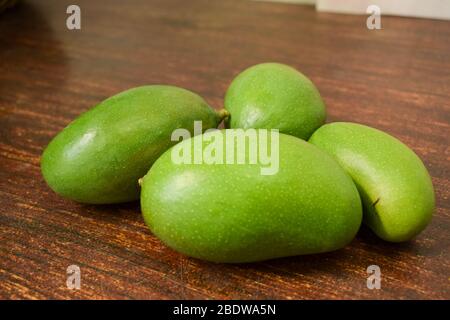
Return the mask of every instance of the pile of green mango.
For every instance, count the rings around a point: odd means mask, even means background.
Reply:
[[[280,257],[326,252],[342,248],[354,238],[363,220],[381,239],[393,242],[409,241],[424,229],[432,217],[435,199],[431,178],[419,157],[399,140],[379,130],[355,123],[340,122],[325,124],[326,108],[317,88],[308,78],[293,68],[279,63],[263,63],[246,69],[233,80],[226,93],[223,110],[215,111],[197,94],[175,86],[153,85],[134,88],[111,97],[80,116],[59,133],[49,144],[42,155],[41,168],[45,180],[54,191],[62,196],[82,203],[105,204],[125,202],[140,199],[144,220],[154,234],[170,247],[189,256],[216,262],[238,263],[258,261]],[[259,167],[251,164],[176,164],[171,157],[174,148],[193,142],[193,153],[209,148],[204,138],[211,134],[223,138],[232,131],[237,135],[245,134],[245,129],[279,129],[279,171],[272,175],[261,175]],[[194,136],[194,121],[201,121],[203,131],[189,139],[179,142],[172,139],[173,130],[184,129]],[[223,120],[226,129],[213,131]]]

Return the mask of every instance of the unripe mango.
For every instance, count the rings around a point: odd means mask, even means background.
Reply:
[[[333,156],[350,175],[353,179],[360,193],[365,210],[364,221],[378,236],[387,241],[398,242],[410,240],[424,229],[431,219],[435,203],[435,199],[432,182],[427,170],[417,155],[399,140],[379,130],[358,124],[357,123],[331,123],[323,126],[312,135],[310,142]]]
[[[277,171],[264,175],[260,164],[242,163],[178,163],[173,162],[173,153],[185,147],[192,150],[192,154],[206,152],[216,139],[227,140],[231,131],[239,138],[249,131],[230,129],[197,136],[181,142],[161,156],[142,180],[141,207],[145,221],[153,233],[170,247],[189,256],[216,262],[235,263],[250,262],[288,256],[326,252],[341,248],[352,240],[359,228],[362,217],[362,209],[359,195],[353,181],[332,158],[314,146],[298,138],[283,134],[279,134],[279,166]],[[245,160],[251,159],[250,148],[246,148]],[[227,156],[223,149],[223,158]]]
[[[277,129],[281,132],[299,137],[307,140],[313,132],[325,122],[326,115],[325,106],[315,85],[305,76],[294,68],[278,63],[263,63],[251,67],[245,70],[234,79],[226,92],[225,101],[225,108],[231,115],[226,121],[226,127],[231,128],[254,128]]]
[[[215,128],[221,120],[221,116],[213,111],[200,96],[187,90],[171,86],[153,85],[130,89],[107,99],[72,122],[53,139],[44,151],[41,161],[42,173],[49,186],[60,195],[80,202],[98,204],[125,202],[138,199],[140,190],[137,181],[145,174],[156,159],[176,142],[171,142],[171,132],[178,128],[185,128],[192,132],[195,119],[202,122],[203,128]]]

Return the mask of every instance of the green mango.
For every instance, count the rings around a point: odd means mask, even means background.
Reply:
[[[277,129],[281,132],[301,138],[306,140],[318,128],[325,122],[326,112],[324,103],[315,85],[305,76],[294,68],[278,63],[263,63],[251,67],[245,70],[234,79],[228,89],[225,96],[225,109],[229,111],[230,115],[225,124],[227,128],[254,128]]]
[[[378,236],[387,241],[400,242],[409,240],[422,231],[430,221],[434,210],[435,198],[431,179],[423,163],[413,151],[397,139],[379,130],[358,124],[341,122],[324,125],[311,136],[310,142],[333,156],[349,174],[353,179],[360,193],[365,211],[364,216],[364,221]]]
[[[50,187],[57,193],[65,197],[79,202],[95,204],[120,203],[139,199],[140,190],[137,181],[145,174],[156,159],[176,142],[171,141],[172,130],[179,128],[186,128],[192,133],[195,119],[201,121],[204,129],[217,127],[224,115],[217,113],[198,95],[182,88],[160,85],[152,85],[134,88],[110,97],[82,115],[71,123],[52,140],[43,153],[41,161],[41,167],[44,178]]]
[[[316,147],[296,137],[280,134],[277,149],[271,142],[269,146],[270,152],[278,150],[278,170],[263,175],[260,162],[250,163],[250,146],[245,151],[245,163],[218,162],[212,163],[174,162],[173,154],[184,148],[192,150],[192,154],[207,153],[212,144],[222,140],[230,142],[234,133],[237,138],[245,137],[248,131],[238,128],[205,133],[181,142],[160,157],[141,181],[141,204],[144,220],[154,234],[170,247],[186,255],[215,262],[234,263],[252,262],[281,257],[326,252],[342,248],[353,239],[359,228],[362,218],[361,200],[353,182],[336,161]],[[225,148],[222,157],[228,157],[228,152]],[[236,146],[232,151],[239,155],[239,150]]]

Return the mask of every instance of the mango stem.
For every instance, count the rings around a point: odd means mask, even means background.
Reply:
[[[230,114],[227,110],[223,108],[223,109],[220,110],[216,112],[219,119],[219,124],[225,119],[229,117],[230,115]]]

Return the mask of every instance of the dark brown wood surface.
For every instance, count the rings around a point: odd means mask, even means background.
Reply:
[[[0,298],[27,299],[68,298],[181,299],[185,298],[254,299],[344,299],[427,298],[450,299],[450,273],[449,244],[450,222],[449,180],[450,156],[450,21],[382,17],[382,30],[369,31],[366,27],[366,17],[316,13],[313,7],[246,1],[167,0],[151,1],[76,1],[82,9],[82,30],[71,31],[66,28],[66,8],[72,1],[24,1],[19,6],[0,14]],[[306,74],[316,83],[326,102],[330,121],[338,120],[359,122],[385,130],[408,144],[423,160],[431,173],[436,192],[437,205],[432,224],[412,242],[391,245],[378,239],[364,227],[355,239],[346,249],[327,254],[295,257],[244,265],[213,264],[185,257],[164,246],[145,226],[137,203],[109,206],[82,205],[61,198],[47,187],[40,174],[39,161],[42,150],[55,134],[82,112],[109,96],[133,86],[155,83],[173,84],[198,92],[217,108],[221,107],[224,92],[233,77],[247,66],[266,61],[276,61],[290,64]],[[380,265],[382,276],[381,290],[368,290],[366,268],[371,264]],[[77,264],[81,269],[81,290],[69,290],[66,286],[66,267]]]

